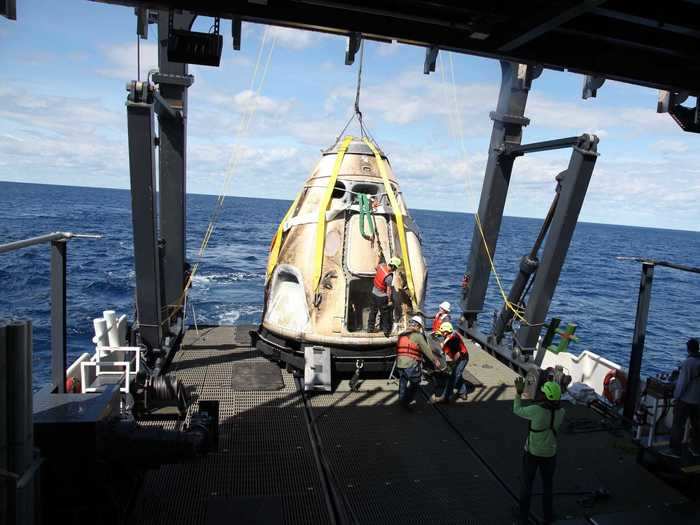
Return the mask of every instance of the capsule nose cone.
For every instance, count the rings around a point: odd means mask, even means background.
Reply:
[[[374,154],[372,150],[366,142],[361,138],[357,137],[353,137],[347,148],[346,154],[356,154],[373,156]],[[343,141],[347,137],[343,137],[327,149],[322,151],[323,156],[337,154]],[[374,144],[375,147],[380,154],[382,158],[386,158],[386,156],[378,145]]]

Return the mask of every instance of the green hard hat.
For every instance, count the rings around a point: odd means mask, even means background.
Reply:
[[[402,262],[400,258],[398,257],[391,257],[389,261],[389,264],[397,268],[401,266]]]
[[[542,385],[541,390],[545,395],[546,398],[551,401],[559,401],[561,398],[561,388],[559,384],[553,381],[547,381]]]

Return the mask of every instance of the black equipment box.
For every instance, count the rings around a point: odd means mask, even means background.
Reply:
[[[667,381],[656,377],[648,377],[646,383],[646,392],[649,396],[661,399],[668,399],[673,397],[673,393],[675,386],[675,382],[671,381]]]

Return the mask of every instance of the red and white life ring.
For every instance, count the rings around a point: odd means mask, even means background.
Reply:
[[[614,369],[606,374],[603,383],[603,396],[614,405],[621,405],[624,399],[624,395],[627,385],[627,379],[624,373],[618,370]]]
[[[66,379],[66,387],[65,389],[66,393],[81,393],[80,379],[71,376]]]

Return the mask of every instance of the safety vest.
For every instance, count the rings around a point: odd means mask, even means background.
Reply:
[[[446,337],[444,341],[442,346],[444,351],[450,358],[454,360],[458,353],[466,355],[468,352],[467,348],[459,334],[453,331],[449,336]]]
[[[432,332],[437,332],[442,324],[446,317],[449,317],[449,313],[445,312],[439,311],[436,315],[433,321],[432,326]]]
[[[541,429],[532,429],[532,421],[528,420],[528,433],[539,433],[548,431],[552,432],[555,438],[557,437],[557,432],[554,426],[555,418],[557,412],[560,408],[547,408],[550,412],[550,423],[548,427]],[[530,440],[528,435],[527,446],[527,451],[530,452]]]
[[[407,356],[417,360],[422,360],[422,354],[419,345],[411,340],[409,335],[401,335],[398,340],[397,345],[397,356]]]
[[[379,264],[377,267],[373,283],[374,287],[386,294],[387,286],[385,282],[386,277],[391,273],[388,265],[384,264]]]

